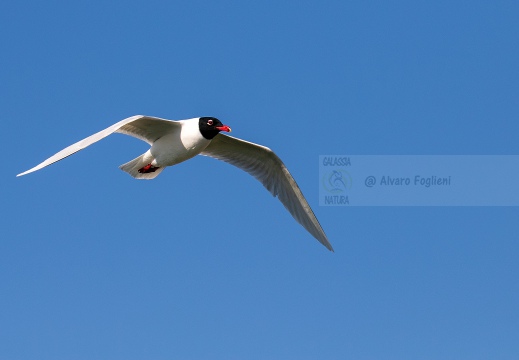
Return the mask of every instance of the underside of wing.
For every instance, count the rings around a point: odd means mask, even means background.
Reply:
[[[16,176],[22,176],[41,169],[65,158],[89,146],[115,132],[121,133],[135,137],[151,144],[161,136],[170,131],[175,131],[180,125],[178,122],[157,118],[140,115],[136,115],[125,119],[101,131],[71,145],[52,156],[38,165]]]
[[[229,136],[218,134],[201,154],[221,160],[237,167],[249,173],[262,183],[272,195],[277,196],[296,221],[300,224],[325,246],[331,251],[334,251],[317,219],[294,179],[279,157],[272,151],[266,147]]]

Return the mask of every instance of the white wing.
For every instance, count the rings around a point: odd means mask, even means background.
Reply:
[[[147,142],[151,145],[155,141],[166,133],[173,131],[181,126],[179,122],[141,115],[136,115],[122,120],[115,124],[74,144],[71,145],[52,156],[38,165],[16,176],[22,176],[32,172],[36,171],[63,159],[85,148],[115,132],[121,133],[132,136]]]
[[[273,151],[266,147],[229,136],[218,134],[201,154],[221,160],[237,167],[249,173],[262,183],[273,195],[278,197],[279,199],[294,218],[300,224],[325,246],[331,251],[334,251],[311,208],[299,188],[296,182],[286,167],[281,160]]]

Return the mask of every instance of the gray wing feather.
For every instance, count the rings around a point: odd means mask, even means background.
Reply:
[[[38,165],[16,176],[22,176],[41,169],[65,158],[89,146],[115,132],[117,132],[132,136],[147,142],[151,145],[155,141],[169,131],[173,131],[180,125],[178,122],[152,117],[140,115],[136,115],[125,119],[101,131],[71,145],[52,156]]]
[[[281,160],[273,151],[266,147],[229,136],[218,134],[201,154],[207,156],[221,160],[237,167],[245,171],[260,181],[263,185],[273,196],[277,196],[285,207],[299,224],[300,224],[316,238],[320,242],[331,251],[334,251],[322,228],[296,182],[286,167]]]

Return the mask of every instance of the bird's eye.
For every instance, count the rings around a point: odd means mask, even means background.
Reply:
[[[207,121],[208,126],[209,125],[213,125],[213,119],[212,121],[211,119]]]

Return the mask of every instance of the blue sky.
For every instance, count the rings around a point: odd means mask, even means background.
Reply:
[[[474,359],[519,357],[518,207],[318,207],[318,155],[337,154],[387,155],[518,154],[519,32],[517,2],[511,1],[358,1],[262,1],[119,2],[13,1],[0,4],[2,147],[4,153],[0,255],[0,359]],[[201,157],[169,169],[152,181],[136,181],[117,168],[146,150],[146,143],[117,134],[42,171],[20,178],[14,177],[66,146],[135,113],[175,119],[214,115],[233,128],[234,136],[269,146],[283,159],[307,197],[336,251],[332,254],[309,235],[252,177],[224,163]]]

